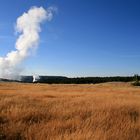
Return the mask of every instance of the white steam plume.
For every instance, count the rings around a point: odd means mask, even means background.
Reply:
[[[39,40],[39,32],[41,31],[40,26],[41,23],[45,20],[51,21],[53,14],[52,15],[53,9],[52,7],[51,7],[46,10],[42,7],[33,7],[26,13],[25,13],[17,19],[16,28],[16,32],[17,32],[21,33],[17,40],[15,44],[15,50],[14,50],[10,52],[4,57],[0,57],[0,77],[5,78],[11,79],[15,79],[17,77],[14,77],[19,75],[21,71],[18,67],[23,61],[24,60],[30,55],[32,50],[38,46]]]

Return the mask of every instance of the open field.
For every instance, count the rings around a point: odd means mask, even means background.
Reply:
[[[131,86],[129,83],[108,83],[93,85],[92,84],[86,85],[62,85],[32,84],[10,83],[0,83],[0,140],[140,140],[140,88]]]

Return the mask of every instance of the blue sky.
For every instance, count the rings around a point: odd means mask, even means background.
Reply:
[[[57,7],[57,11],[54,15],[53,21],[42,24],[41,41],[37,50],[35,54],[28,58],[23,64],[24,69],[23,74],[30,75],[30,74],[53,75],[62,75],[71,77],[84,76],[103,76],[126,75],[132,75],[136,73],[140,74],[140,24],[140,0],[27,0],[20,1],[22,0],[0,0],[0,46],[0,56],[4,56],[10,51],[14,49],[17,37],[15,34],[14,28],[16,21],[16,19],[33,6],[43,6],[45,9],[49,6]]]

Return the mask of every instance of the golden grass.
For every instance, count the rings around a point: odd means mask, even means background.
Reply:
[[[109,83],[93,85],[92,84],[82,85],[62,85],[32,84],[10,83],[0,83],[0,140],[140,140],[140,88],[131,86],[129,83]]]

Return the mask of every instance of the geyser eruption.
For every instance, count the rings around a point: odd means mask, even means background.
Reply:
[[[51,21],[50,20],[52,19],[53,13],[52,15],[53,9],[52,7],[47,9],[47,10],[42,7],[33,7],[26,13],[25,13],[17,19],[16,28],[16,32],[20,33],[20,34],[15,44],[15,50],[14,50],[10,52],[4,57],[0,57],[0,77],[10,79],[16,79],[19,75],[21,71],[21,70],[19,67],[20,64],[31,54],[32,50],[38,46],[39,40],[39,32],[41,31],[40,24],[45,20]]]
[[[40,79],[41,78],[37,75],[33,75],[33,83],[37,83]]]

